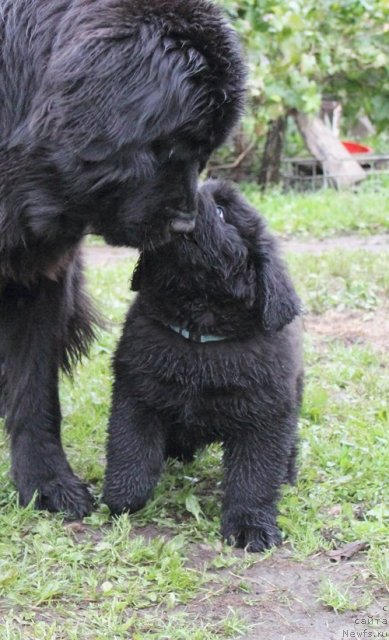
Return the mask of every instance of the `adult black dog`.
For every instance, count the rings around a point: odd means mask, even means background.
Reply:
[[[112,512],[135,511],[144,505],[157,482],[166,458],[171,456],[190,461],[196,449],[214,441],[223,442],[225,472],[222,535],[239,546],[257,552],[280,542],[280,535],[276,522],[276,507],[281,483],[293,481],[295,474],[296,430],[302,390],[301,327],[298,298],[278,253],[275,242],[255,210],[229,184],[209,181],[200,191],[199,212],[195,232],[175,239],[157,251],[144,248],[134,276],[133,287],[140,292],[128,315],[114,361],[115,380],[108,443],[108,460],[104,497]]]
[[[241,112],[243,96],[244,73],[237,39],[217,8],[205,0],[58,0],[0,0],[0,326],[1,404],[12,443],[12,474],[24,506],[37,491],[37,506],[81,516],[89,512],[92,504],[87,487],[74,475],[67,462],[60,441],[60,409],[58,397],[58,370],[61,365],[67,370],[75,358],[85,351],[93,335],[93,315],[83,290],[78,245],[83,235],[91,228],[112,243],[137,246],[147,238],[155,245],[167,240],[171,232],[184,232],[193,229],[196,206],[197,176],[212,150],[222,142]]]

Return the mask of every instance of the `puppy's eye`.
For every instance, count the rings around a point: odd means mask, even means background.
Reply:
[[[173,158],[175,154],[176,150],[174,147],[168,147],[162,143],[158,142],[153,144],[152,148],[155,155],[160,163],[164,164],[170,162]]]
[[[225,221],[225,213],[224,208],[218,205],[217,204],[216,209],[217,214],[221,220]]]
[[[168,163],[173,159],[175,153],[175,149],[164,149],[158,156],[159,161],[163,164]]]

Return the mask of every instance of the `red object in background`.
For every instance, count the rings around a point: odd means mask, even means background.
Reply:
[[[369,153],[373,152],[373,148],[351,141],[342,141],[343,146],[348,150],[350,154],[360,154]]]

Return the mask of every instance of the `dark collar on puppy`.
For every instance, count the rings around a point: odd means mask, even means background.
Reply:
[[[225,336],[207,335],[196,333],[198,332],[192,332],[186,329],[173,325],[169,325],[169,328],[178,334],[182,337],[190,341],[197,343],[203,343],[223,341],[229,339]]]

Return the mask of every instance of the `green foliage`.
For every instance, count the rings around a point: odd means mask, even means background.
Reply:
[[[389,5],[385,0],[219,0],[232,19],[234,25],[242,36],[247,52],[250,75],[249,86],[253,109],[257,117],[257,132],[261,134],[265,123],[286,113],[291,109],[307,112],[318,112],[323,95],[332,95],[342,100],[347,112],[352,115],[362,110],[369,115],[378,128],[382,130],[389,121],[389,32],[383,28],[389,17]]]

